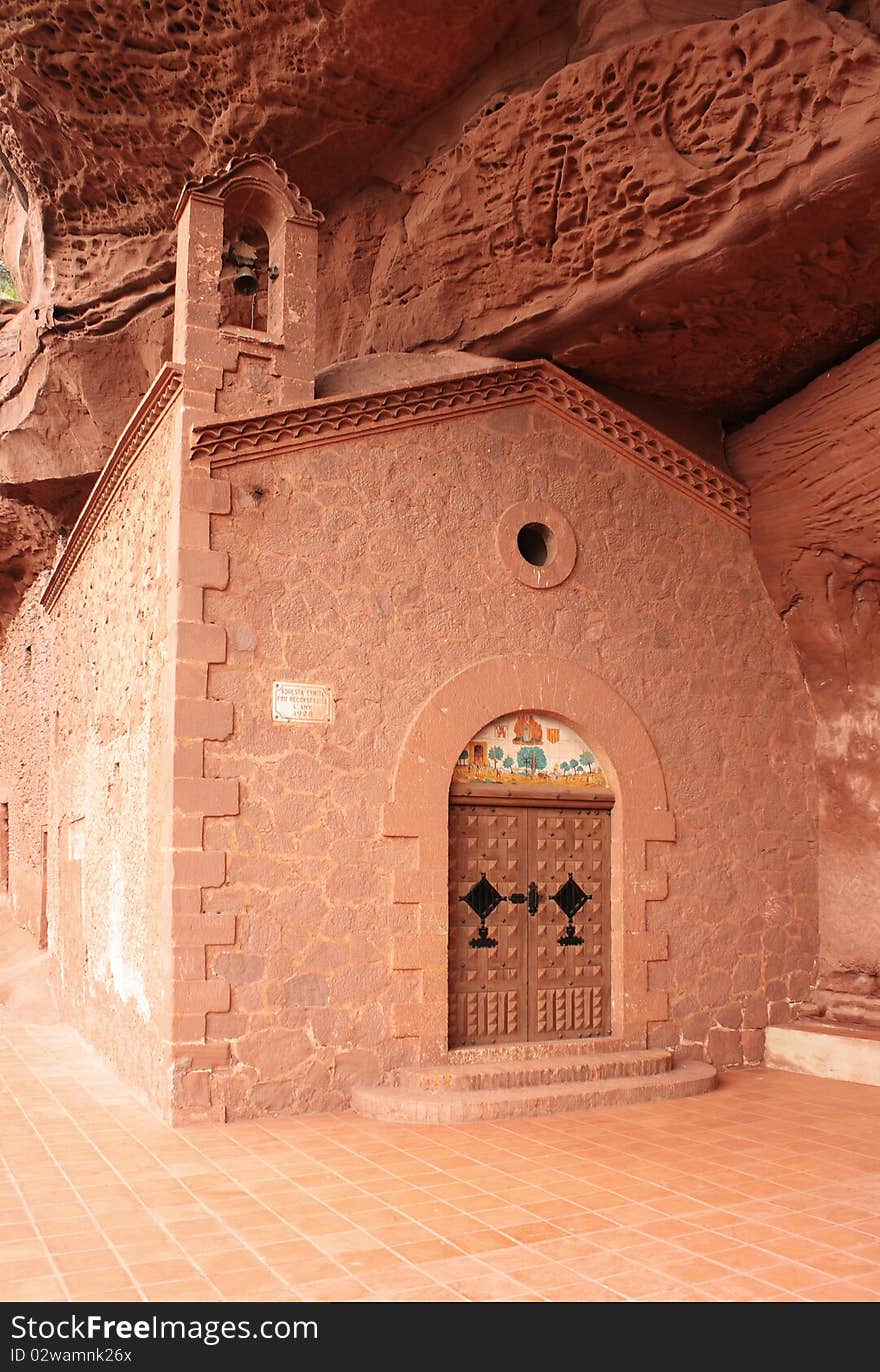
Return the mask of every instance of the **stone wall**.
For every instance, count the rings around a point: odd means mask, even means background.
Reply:
[[[835,991],[877,989],[880,972],[880,851],[876,840],[880,808],[880,722],[876,705],[880,696],[880,474],[877,461],[878,411],[880,404],[880,345],[875,343],[729,438],[728,452],[733,468],[752,488],[754,549],[768,588],[796,648],[817,716],[817,751],[820,792],[820,983]]]
[[[39,599],[49,574],[43,573],[29,589],[0,652],[0,805],[8,807],[0,823],[8,818],[8,846],[5,891],[0,884],[0,904],[6,903],[14,919],[39,939],[46,937],[42,923],[43,889],[42,836],[47,820],[48,748],[52,682],[51,625]]]
[[[650,990],[668,995],[668,1019],[653,1022],[649,1042],[722,1063],[761,1060],[765,1023],[785,1021],[810,984],[817,950],[816,831],[812,716],[792,648],[763,587],[745,534],[542,409],[523,408],[368,435],[224,468],[232,484],[231,515],[212,516],[212,547],[229,555],[229,587],[206,591],[206,618],[226,630],[226,659],[209,668],[209,697],[235,707],[232,736],[205,744],[205,777],[241,780],[239,815],[205,820],[205,847],[228,854],[226,883],[204,893],[206,911],[235,925],[235,943],[209,949],[209,972],[231,984],[230,1010],[206,1016],[208,1042],[231,1044],[230,1066],[213,1074],[228,1117],[342,1106],[354,1080],[371,1080],[411,1055],[419,1027],[395,1010],[421,1002],[425,960],[395,966],[395,943],[416,929],[418,908],[394,903],[395,873],[414,859],[413,840],[383,838],[382,815],[408,730],[436,688],[473,663],[501,656],[510,662],[510,710],[533,704],[517,695],[517,655],[545,655],[549,681],[559,659],[601,677],[643,721],[663,769],[678,841],[663,844],[669,897],[648,900],[648,932],[668,936],[668,961],[650,964]],[[510,574],[495,545],[499,517],[513,502],[549,501],[572,523],[580,546],[575,571],[562,585],[537,591]],[[330,727],[273,725],[270,694],[274,679],[329,682],[336,697],[336,720]],[[602,754],[589,717],[571,723]]]
[[[49,842],[49,947],[55,956],[63,1008],[89,1039],[160,1106],[167,1105],[169,1078],[171,784],[174,664],[173,603],[176,575],[179,421],[172,409],[141,445],[124,481],[93,530],[52,609],[56,670]]]

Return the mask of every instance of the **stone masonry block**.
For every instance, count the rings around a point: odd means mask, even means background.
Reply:
[[[183,698],[203,700],[207,689],[207,666],[202,662],[180,662],[176,663],[175,676],[175,690],[178,700]]]
[[[229,1045],[225,1043],[213,1043],[187,1045],[185,1049],[178,1048],[175,1052],[173,1060],[176,1067],[184,1069],[191,1068],[197,1071],[208,1071],[214,1068],[226,1066],[229,1060]]]
[[[664,872],[651,872],[641,874],[635,878],[634,887],[639,897],[643,900],[661,901],[668,897],[668,874]]]
[[[185,585],[222,589],[228,584],[229,568],[229,561],[227,552],[212,550],[182,548],[179,555],[179,580]]]
[[[206,549],[210,547],[210,516],[207,512],[183,509],[180,515],[180,539],[181,547],[185,549]]]
[[[205,1024],[205,1013],[189,1013],[177,1013],[172,1016],[171,1028],[172,1042],[179,1044],[204,1042]]]
[[[624,936],[624,958],[627,965],[637,962],[665,961],[668,956],[668,934],[664,931],[649,932],[635,931],[627,931]]]
[[[194,585],[179,585],[177,589],[177,619],[182,622],[199,622],[203,621],[205,587]]]
[[[416,935],[407,934],[394,937],[392,944],[391,965],[393,970],[419,970],[432,964],[436,958],[435,941]]]
[[[202,888],[195,886],[179,886],[172,886],[172,912],[175,917],[197,915],[202,913]]]
[[[229,983],[219,977],[203,981],[177,981],[174,985],[174,1000],[175,1012],[179,1014],[221,1012],[228,1010],[230,1006],[230,990]]]
[[[625,995],[625,1022],[638,1021],[644,1021],[655,1022],[668,1020],[668,994],[663,991],[649,991],[645,994]]]
[[[185,813],[200,813],[213,816],[236,815],[239,811],[239,784],[237,780],[203,778],[199,779],[180,778],[174,785],[174,805],[176,809]]]
[[[445,871],[438,869],[421,869],[414,870],[398,869],[394,875],[394,903],[417,903],[441,898],[445,901],[447,897],[448,875]]]
[[[425,1018],[425,1009],[421,1004],[409,1003],[392,1004],[389,1008],[392,1031],[395,1037],[416,1037],[421,1033]]]
[[[228,514],[231,508],[231,489],[229,481],[210,477],[206,474],[195,473],[184,476],[182,484],[181,499],[183,509],[208,512],[210,514]]]
[[[179,659],[218,663],[226,660],[226,629],[219,625],[181,622],[178,626],[178,655]]]
[[[175,711],[175,728],[178,738],[223,740],[233,732],[233,706],[231,702],[223,701],[189,699],[184,698],[176,700]]]
[[[203,739],[192,742],[177,742],[174,747],[173,764],[173,773],[175,778],[201,779],[203,770],[204,746]]]
[[[204,981],[206,974],[206,961],[204,944],[192,947],[177,947],[172,950],[173,977],[174,981]]]
[[[236,940],[236,916],[232,913],[215,913],[217,914],[179,915],[173,919],[172,936],[175,947],[179,948],[209,945],[232,945]]]
[[[177,814],[173,816],[172,827],[172,844],[175,849],[200,849],[203,844],[204,816],[200,814],[192,815],[183,815]]]
[[[226,856],[224,852],[202,852],[197,850],[189,851],[175,851],[173,858],[174,883],[176,887],[187,888],[215,887],[224,884],[226,872]]]
[[[175,1081],[174,1088],[174,1105],[176,1109],[183,1110],[201,1107],[209,1107],[211,1101],[210,1094],[211,1072],[204,1070],[190,1070],[180,1074]]]

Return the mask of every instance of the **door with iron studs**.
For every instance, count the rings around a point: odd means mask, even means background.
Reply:
[[[598,809],[453,803],[450,808],[449,1003],[449,1047],[588,1037],[608,1033],[609,872],[610,812]]]

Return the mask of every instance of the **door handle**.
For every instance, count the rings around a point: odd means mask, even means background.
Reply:
[[[515,892],[506,898],[511,904],[527,904],[529,916],[535,916],[538,912],[538,908],[540,903],[543,898],[539,895],[536,882],[533,881],[529,883],[527,893]]]

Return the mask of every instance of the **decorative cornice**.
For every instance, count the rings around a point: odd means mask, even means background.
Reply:
[[[360,434],[440,421],[450,417],[530,403],[540,403],[642,468],[741,529],[749,529],[749,494],[745,486],[550,363],[539,360],[384,391],[314,402],[296,409],[202,426],[196,430],[192,457],[208,458],[213,468],[354,437]]]
[[[187,181],[182,190],[175,209],[173,222],[177,223],[189,198],[195,194],[222,200],[226,191],[236,185],[254,185],[274,189],[287,201],[289,218],[305,224],[317,225],[323,222],[324,216],[314,208],[309,200],[278,166],[273,159],[263,154],[252,154],[231,158],[222,170],[205,174],[200,178]]]
[[[143,445],[178,394],[181,388],[181,373],[178,367],[166,363],[162,367],[125,426],[86,502],[41,597],[41,602],[49,611],[53,608],[70,576],[125,481]]]

